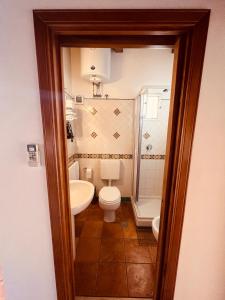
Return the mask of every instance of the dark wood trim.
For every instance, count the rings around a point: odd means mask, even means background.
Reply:
[[[123,48],[121,48],[115,47],[117,48],[112,48],[112,51],[116,53],[123,53]]]
[[[41,104],[45,146],[45,153],[48,189],[54,258],[58,300],[74,300],[74,276],[72,250],[71,228],[65,135],[64,107],[62,93],[62,84],[60,60],[60,46],[80,46],[89,45],[114,47],[135,46],[143,47],[149,45],[173,45],[175,55],[173,75],[173,82],[167,149],[161,219],[160,223],[159,250],[157,261],[157,281],[155,295],[155,300],[172,300],[174,293],[183,221],[191,152],[197,108],[210,10],[199,10],[34,10],[34,21]]]
[[[42,118],[44,134],[45,152],[45,159],[47,175],[48,193],[50,213],[52,236],[54,259],[55,270],[58,299],[63,299],[74,300],[74,276],[72,250],[71,227],[70,211],[68,186],[67,169],[66,139],[64,117],[64,112],[62,92],[62,84],[59,47],[57,40],[46,24],[41,22],[39,18],[34,18],[36,42],[36,46],[41,103]]]
[[[159,242],[158,247],[159,247],[157,263],[157,284],[160,288],[156,288],[156,299],[160,299],[161,295],[164,295],[164,287],[165,277],[167,273],[168,267],[172,267],[174,272],[173,276],[175,276],[177,268],[175,265],[168,261],[169,251],[174,250],[174,253],[178,255],[179,251],[178,244],[173,248],[169,249],[169,244],[171,241],[172,234],[171,229],[172,216],[169,218],[169,213],[174,210],[173,203],[175,195],[175,185],[178,173],[177,172],[179,154],[179,148],[181,140],[181,134],[180,130],[182,129],[180,122],[183,120],[184,110],[182,99],[182,92],[184,81],[184,74],[186,60],[187,50],[189,43],[189,37],[182,37],[178,39],[174,49],[174,59],[173,74],[171,92],[171,100],[168,127],[167,145],[164,176],[162,203],[161,210],[161,218]],[[175,285],[170,282],[169,287],[169,293],[173,294]],[[169,255],[173,255],[171,251]]]
[[[143,35],[133,36],[113,36],[107,35],[109,36],[103,35],[97,36],[89,35],[85,36],[75,35],[70,36],[66,35],[67,36],[60,36],[60,44],[64,47],[103,47],[116,48],[114,47],[123,48],[134,48],[154,46],[168,47],[169,46],[171,47],[175,45],[177,39],[176,35],[172,36],[173,35],[156,36],[152,35],[148,36]]]

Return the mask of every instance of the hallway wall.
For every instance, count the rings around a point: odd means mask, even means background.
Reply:
[[[224,20],[225,10],[224,0],[192,0],[188,1],[180,0],[162,1],[150,0],[109,0],[105,1],[99,0],[66,0],[62,1],[44,0],[0,0],[0,34],[1,38],[0,51],[0,134],[1,138],[0,217],[0,263],[4,275],[7,300],[56,300],[55,278],[54,273],[45,167],[35,168],[29,168],[27,164],[26,144],[32,142],[43,144],[43,138],[39,96],[32,9],[89,8],[212,8],[198,111],[188,188],[187,199],[175,295],[174,300],[225,300],[224,276],[225,272],[225,200],[225,133],[225,86],[224,82],[225,74],[225,24]]]

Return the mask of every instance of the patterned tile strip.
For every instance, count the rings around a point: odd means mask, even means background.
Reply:
[[[69,165],[73,163],[73,161],[79,158],[98,159],[132,159],[134,155],[130,154],[91,154],[81,153],[77,153],[69,157],[68,161]],[[165,155],[159,154],[150,154],[152,155],[147,154],[143,154],[142,156],[141,154],[141,159],[165,159]]]
[[[78,153],[80,154],[76,154],[77,158],[83,158],[100,159],[132,159],[133,155],[131,154],[87,154],[83,153],[85,154]]]
[[[73,155],[69,157],[68,160],[68,164],[71,165],[73,163],[74,159],[74,155]]]
[[[142,154],[141,157],[141,159],[165,159],[165,155],[159,154],[150,154],[152,155],[146,154]]]
[[[69,165],[73,163],[73,161],[79,158],[97,159],[132,159],[133,157],[133,155],[131,154],[91,154],[81,153],[77,153],[69,157],[68,162]]]

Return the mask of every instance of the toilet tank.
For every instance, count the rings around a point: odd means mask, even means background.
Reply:
[[[110,180],[118,180],[120,177],[120,160],[118,159],[104,159],[100,161],[100,165],[101,179]]]
[[[80,162],[76,161],[69,167],[69,180],[79,180],[79,163]]]

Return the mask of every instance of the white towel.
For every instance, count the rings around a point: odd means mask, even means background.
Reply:
[[[74,110],[70,108],[66,108],[66,119],[67,121],[71,121],[77,119],[77,115],[75,111]]]
[[[68,121],[72,121],[77,119],[76,115],[66,115],[66,120]]]

